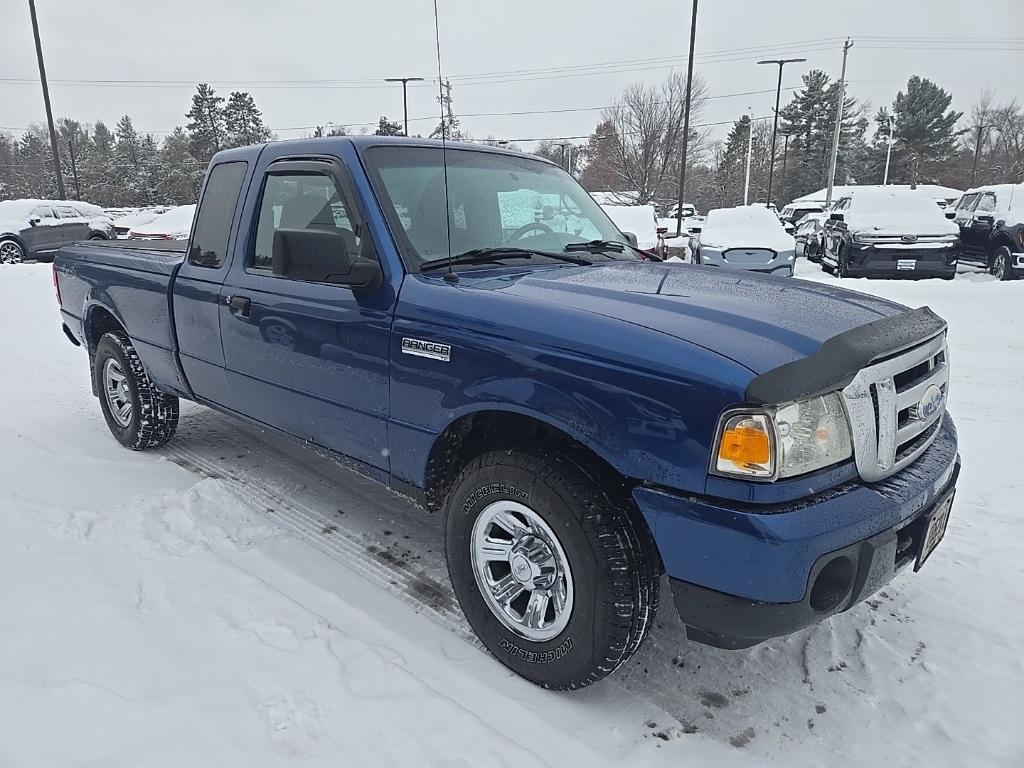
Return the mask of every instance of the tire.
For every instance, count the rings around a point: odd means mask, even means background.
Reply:
[[[5,264],[14,264],[24,262],[25,254],[23,248],[18,241],[12,238],[2,238],[0,241],[0,263]]]
[[[125,333],[117,331],[104,334],[98,344],[94,358],[93,375],[96,382],[102,411],[111,433],[125,447],[136,451],[159,446],[170,440],[175,434],[179,416],[179,398],[158,391],[148,377],[138,356]],[[121,410],[118,406],[126,403],[129,408]],[[115,386],[119,376],[120,384]]]
[[[480,640],[497,659],[519,675],[546,689],[575,690],[604,678],[632,656],[646,636],[656,614],[661,566],[653,540],[621,479],[609,477],[590,462],[550,448],[532,447],[484,454],[470,462],[457,477],[445,502],[445,543],[450,579],[464,613]],[[544,625],[532,629],[510,617],[499,618],[500,607],[485,593],[480,580],[490,577],[507,580],[514,578],[516,544],[539,540],[555,544],[545,549],[568,568],[553,567],[558,577],[548,590],[549,600],[544,602]],[[477,541],[488,532],[510,550],[482,567]],[[487,521],[506,512],[530,529],[517,538]],[[527,614],[537,585],[530,582],[530,588],[507,601],[510,612]],[[553,595],[560,590],[563,596],[561,614]]]
[[[990,273],[999,280],[1006,281],[1015,279],[1014,270],[1012,264],[1012,255],[1010,249],[1005,246],[1001,246],[993,253],[990,269]]]

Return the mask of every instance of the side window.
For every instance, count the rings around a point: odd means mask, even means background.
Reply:
[[[197,266],[216,269],[223,265],[226,257],[230,232],[236,208],[247,169],[247,163],[237,161],[218,164],[211,169],[194,226],[189,253],[189,262]]]
[[[996,198],[994,193],[987,192],[981,195],[981,196],[975,209],[976,212],[993,212],[996,208]]]
[[[956,206],[956,210],[965,212],[970,211],[974,203],[978,196],[977,194],[966,194],[961,197]]]
[[[54,211],[50,206],[39,206],[31,210],[30,217],[42,219],[52,219],[56,218]]]
[[[62,219],[73,219],[82,218],[80,213],[70,206],[57,206],[56,209],[58,216]]]
[[[351,259],[359,258],[361,245],[351,213],[333,178],[326,173],[310,172],[269,173],[265,178],[258,219],[253,257],[250,265],[252,269],[271,271],[273,267],[274,234],[280,229],[317,229],[335,232],[341,236]]]

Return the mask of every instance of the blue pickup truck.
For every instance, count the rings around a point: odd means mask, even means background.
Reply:
[[[860,602],[907,567],[918,570],[943,536],[960,465],[955,428],[946,411],[949,376],[945,322],[931,312],[832,287],[698,266],[658,263],[636,248],[568,174],[542,159],[494,148],[402,138],[344,137],[281,142],[220,152],[211,162],[188,243],[82,243],[59,251],[53,273],[67,338],[88,350],[94,391],[113,436],[134,451],[157,446],[173,438],[183,397],[336,453],[372,477],[444,516],[448,573],[466,617],[486,647],[513,671],[545,687],[571,690],[601,679],[623,663],[645,639],[666,585],[692,641],[740,649],[810,625]]]

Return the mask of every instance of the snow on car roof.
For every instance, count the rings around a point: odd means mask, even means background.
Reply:
[[[849,194],[850,204],[849,209],[843,212],[847,224],[852,228],[891,232],[897,234],[960,234],[958,225],[946,218],[943,211],[935,203],[933,198],[927,191],[894,186],[859,189],[855,194]]]
[[[966,190],[964,194],[991,192],[995,193],[997,198],[997,210],[1004,211],[1008,210],[1012,208],[1016,210],[1024,210],[1024,184],[997,184],[973,188]]]
[[[714,209],[708,213],[700,237],[703,244],[724,248],[762,247],[780,251],[794,249],[794,240],[785,230],[777,215],[762,204]]]

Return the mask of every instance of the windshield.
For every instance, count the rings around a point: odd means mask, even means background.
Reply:
[[[461,149],[447,150],[448,209],[451,232],[451,253],[454,257],[477,249],[514,248],[561,253],[568,243],[604,240],[626,243],[626,239],[589,195],[563,170],[548,163],[519,156]],[[366,155],[368,169],[385,213],[409,267],[415,269],[449,258],[445,214],[444,172],[441,148],[417,146],[382,146],[369,149]],[[629,249],[619,253],[608,253],[611,258],[634,259]]]

